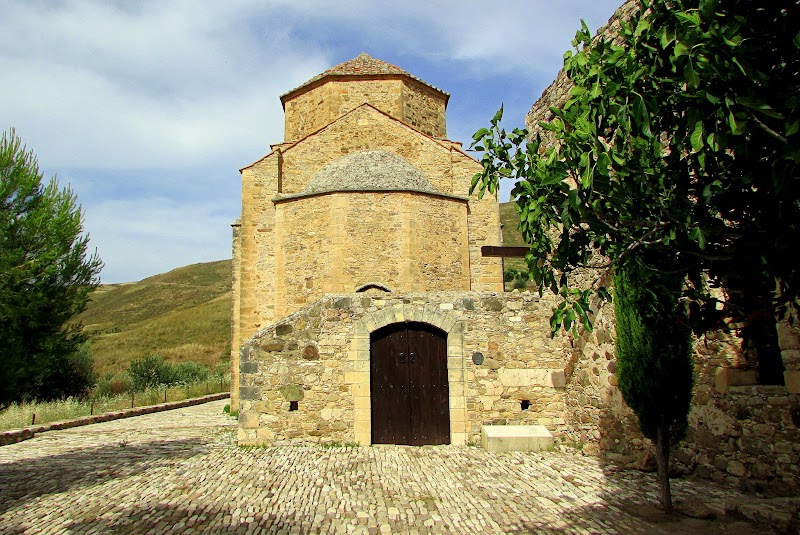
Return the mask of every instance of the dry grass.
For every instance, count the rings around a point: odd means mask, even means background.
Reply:
[[[231,260],[187,266],[133,283],[100,286],[93,294],[87,310],[76,318],[84,324],[84,331],[89,334],[97,373],[101,376],[128,368],[130,361],[150,353],[161,355],[170,362],[194,361],[204,365],[213,371],[227,364],[230,352]]]
[[[179,401],[209,394],[228,391],[230,387],[229,378],[217,378],[189,385],[169,387],[156,387],[140,392],[123,394],[91,400],[80,400],[73,398],[59,401],[45,402],[15,403],[0,413],[0,431],[32,426],[34,413],[36,425],[41,424],[125,409],[133,406],[140,407],[169,402]]]

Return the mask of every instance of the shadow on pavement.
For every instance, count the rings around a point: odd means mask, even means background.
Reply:
[[[165,464],[194,456],[204,451],[205,442],[197,439],[171,441],[160,441],[131,445],[124,443],[94,447],[72,452],[16,461],[0,464],[0,515],[21,504],[17,500],[30,501],[38,497],[96,485],[110,480],[132,476],[154,467],[160,461]]]

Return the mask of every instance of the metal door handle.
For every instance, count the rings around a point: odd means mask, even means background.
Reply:
[[[409,363],[414,363],[415,361],[415,355],[412,351],[409,356]]]
[[[405,354],[401,352],[399,355],[398,362],[399,363],[405,363]]]

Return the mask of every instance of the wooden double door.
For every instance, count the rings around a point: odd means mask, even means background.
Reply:
[[[449,394],[447,366],[447,348],[446,333],[430,325],[414,322],[387,325],[371,334],[371,363],[370,367],[372,442],[378,444],[433,445],[450,443]]]

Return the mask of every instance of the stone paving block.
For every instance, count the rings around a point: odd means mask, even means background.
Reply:
[[[683,522],[651,523],[630,513],[632,504],[652,504],[658,490],[655,474],[618,470],[569,448],[544,452],[490,452],[470,446],[407,446],[353,447],[349,445],[236,447],[237,421],[221,411],[227,400],[186,408],[44,433],[32,439],[0,448],[0,533],[46,534],[51,533],[448,533],[540,533],[550,535],[565,533],[618,533],[676,535],[682,532]],[[751,498],[705,481],[682,479],[672,481],[675,501],[695,499],[719,503],[752,503]],[[781,520],[800,504],[783,501],[772,516],[760,501],[750,518]],[[729,524],[736,531],[713,531],[714,523],[702,524],[703,533],[767,534],[769,529],[742,522]],[[369,436],[368,425],[360,434]]]

